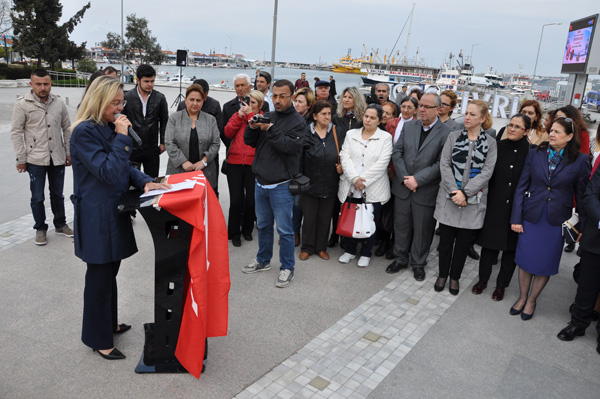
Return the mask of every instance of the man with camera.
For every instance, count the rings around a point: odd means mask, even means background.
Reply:
[[[276,283],[277,287],[284,288],[290,284],[294,276],[294,235],[292,219],[292,211],[294,199],[290,191],[291,179],[298,174],[304,139],[309,134],[305,119],[292,107],[293,84],[287,80],[278,80],[273,87],[272,99],[275,111],[251,119],[244,135],[245,143],[256,149],[252,170],[256,176],[255,197],[255,208],[257,220],[259,250],[255,260],[241,270],[245,273],[251,273],[270,270],[270,263],[273,253],[273,245],[274,239],[273,224],[275,220],[280,238],[280,273]]]

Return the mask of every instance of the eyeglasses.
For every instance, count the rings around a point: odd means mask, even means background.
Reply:
[[[446,107],[451,107],[451,104],[444,103],[442,102],[441,106]]]
[[[111,103],[111,104],[116,107],[123,106],[121,107],[125,107],[127,103],[127,101],[125,100],[122,101],[116,100]]]
[[[274,94],[270,97],[274,100],[278,99],[282,99],[282,100],[293,96],[289,95],[280,95]]]
[[[434,105],[430,105],[420,104],[417,106],[420,108],[433,109],[438,107]]]
[[[525,130],[525,128],[521,126],[510,123],[508,126],[509,129],[524,130]]]
[[[564,121],[571,124],[571,133],[574,133],[575,131],[574,127],[574,123],[573,119],[566,117],[559,117],[555,119],[564,119]]]

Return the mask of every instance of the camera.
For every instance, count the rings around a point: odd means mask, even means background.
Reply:
[[[250,97],[248,96],[244,96],[246,97],[243,97],[242,101],[247,105],[250,105]]]
[[[257,123],[259,123],[270,124],[271,122],[270,118],[260,115],[257,114],[252,117],[250,122],[254,124]]]

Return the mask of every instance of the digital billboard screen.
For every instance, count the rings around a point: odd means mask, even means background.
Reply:
[[[570,23],[565,50],[563,54],[561,73],[583,73],[585,72],[594,31],[596,24],[596,15],[576,21]]]

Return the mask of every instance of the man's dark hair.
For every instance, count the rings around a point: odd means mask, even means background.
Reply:
[[[195,80],[194,80],[193,84],[198,84],[203,88],[204,94],[208,94],[209,90],[209,86],[206,80],[204,79],[197,79]]]
[[[113,67],[111,66],[107,66],[103,71],[104,74],[106,75],[114,73],[116,73],[118,74],[117,70]]]
[[[259,71],[258,76],[258,77],[262,77],[266,79],[267,85],[270,85],[272,80],[270,73],[269,73],[265,71]]]
[[[294,86],[289,80],[283,79],[279,79],[281,80],[277,80],[274,84],[273,87],[288,87],[289,91],[290,89],[290,94],[293,94],[294,92]]]
[[[40,77],[42,78],[48,76],[49,76],[49,74],[47,70],[42,68],[38,68],[33,70],[30,76],[31,78],[34,76]]]
[[[137,69],[136,74],[138,80],[140,80],[144,77],[150,78],[156,76],[156,72],[154,68],[149,65],[145,64],[141,64]]]

